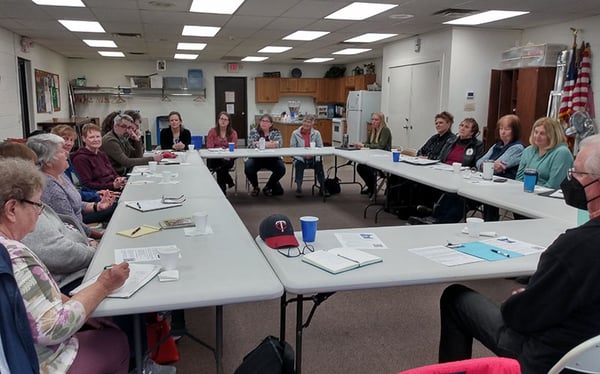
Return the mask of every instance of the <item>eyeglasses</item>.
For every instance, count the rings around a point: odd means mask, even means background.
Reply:
[[[33,205],[37,207],[39,211],[39,214],[41,214],[44,209],[45,205],[41,202],[36,202],[26,199],[22,199],[19,201]]]
[[[569,168],[567,172],[567,176],[568,180],[569,180],[573,179],[573,174],[580,174],[596,176],[600,176],[600,174],[594,173],[584,172],[580,171],[576,171],[575,168]]]
[[[278,252],[286,257],[287,257],[291,258],[300,256],[305,254],[305,252],[314,252],[315,250],[313,246],[305,242],[303,247],[302,250],[298,247],[294,247],[279,249],[277,249]]]

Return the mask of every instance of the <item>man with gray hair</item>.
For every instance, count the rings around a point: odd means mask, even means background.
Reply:
[[[589,212],[590,220],[581,226],[568,230],[557,238],[540,257],[537,270],[532,276],[527,287],[514,291],[512,296],[499,306],[473,290],[461,285],[452,285],[445,289],[440,301],[441,319],[441,333],[439,351],[440,363],[471,358],[473,338],[477,339],[497,355],[514,358],[519,361],[522,373],[545,373],[568,351],[585,340],[600,334],[600,294],[597,289],[600,282],[600,252],[597,242],[600,232],[600,135],[594,135],[583,140],[574,163],[561,185],[566,204]]]
[[[121,175],[125,175],[133,166],[140,165],[145,165],[150,161],[159,161],[163,158],[161,154],[156,154],[151,157],[143,157],[143,149],[141,141],[130,141],[130,139],[135,139],[135,132],[136,128],[133,120],[128,114],[120,114],[115,116],[113,123],[113,129],[103,136],[101,149],[109,158],[114,169]]]

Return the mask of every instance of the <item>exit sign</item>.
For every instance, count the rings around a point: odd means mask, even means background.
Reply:
[[[239,64],[237,63],[228,63],[227,66],[227,71],[230,72],[238,72],[239,70]]]

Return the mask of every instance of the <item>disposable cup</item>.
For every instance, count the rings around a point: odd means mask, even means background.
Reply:
[[[202,233],[206,232],[207,224],[208,220],[208,216],[206,212],[197,212],[192,215],[192,216],[195,226],[195,230]]]
[[[399,162],[401,157],[400,152],[398,149],[392,149],[392,154],[393,162]]]
[[[470,217],[466,219],[467,227],[469,236],[473,238],[478,238],[480,234],[483,224],[484,220],[481,218],[474,217]]]
[[[316,142],[310,142],[310,148],[316,148]]]
[[[482,178],[485,180],[492,180],[493,176],[494,168],[494,161],[492,160],[487,160],[483,161],[483,169]]]
[[[158,252],[160,260],[160,264],[163,270],[173,270],[177,269],[178,264],[180,256],[180,249],[176,247],[168,247],[164,248],[158,248]]]
[[[191,142],[188,146],[188,150],[191,151],[193,151],[195,149],[195,145],[192,143]]]
[[[235,148],[235,143],[233,142],[229,142],[228,144],[228,148],[229,152],[233,152]]]
[[[162,175],[162,183],[169,183],[174,179],[174,175],[171,171],[165,170],[164,169],[161,173]]]
[[[153,173],[155,173],[157,170],[158,162],[154,161],[150,161],[148,162],[149,170]]]
[[[304,216],[300,217],[302,233],[302,240],[307,243],[311,243],[315,242],[316,238],[317,226],[319,218],[314,216]]]
[[[458,162],[453,162],[452,165],[454,173],[460,173],[462,165],[462,164]]]

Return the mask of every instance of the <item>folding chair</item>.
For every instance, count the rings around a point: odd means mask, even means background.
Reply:
[[[586,373],[600,373],[600,334],[583,342],[572,349],[563,356],[550,370],[547,374],[559,374],[564,368]]]
[[[486,357],[436,364],[430,365],[399,372],[398,374],[457,374],[461,373],[476,374],[521,374],[520,366],[517,360],[509,358],[497,357]]]

